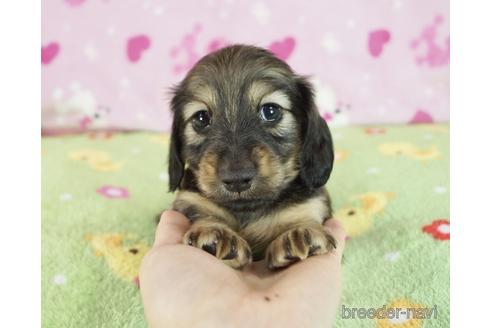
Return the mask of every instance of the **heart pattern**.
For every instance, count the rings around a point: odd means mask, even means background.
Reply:
[[[449,73],[450,43],[448,2],[442,1],[430,7],[421,1],[411,1],[401,6],[401,1],[362,2],[359,10],[372,14],[362,15],[354,13],[350,2],[342,1],[334,7],[326,1],[315,6],[305,6],[299,11],[298,1],[226,1],[228,6],[221,6],[219,1],[200,1],[193,5],[191,0],[177,1],[176,6],[168,7],[161,1],[129,1],[122,5],[121,1],[99,0],[58,0],[47,2],[43,9],[43,31],[40,42],[43,79],[42,106],[44,131],[63,132],[70,130],[96,130],[100,127],[159,130],[170,131],[172,121],[168,113],[169,107],[156,86],[166,89],[182,80],[190,70],[203,56],[232,44],[247,44],[263,48],[290,65],[293,71],[313,82],[317,106],[322,117],[332,126],[387,123],[410,124],[416,122],[443,122],[449,119]],[[118,108],[118,114],[98,120],[71,104],[71,86],[82,84],[113,108]],[[188,17],[201,17],[191,21]],[[346,105],[340,106],[341,99]]]
[[[333,118],[333,116],[328,112],[326,112],[322,114],[322,117],[325,121],[330,122]]]
[[[370,54],[374,57],[378,57],[382,54],[385,44],[389,42],[391,38],[391,35],[389,31],[384,29],[380,29],[380,30],[371,31],[369,34],[368,41],[368,49]]]
[[[296,43],[295,39],[292,37],[286,37],[284,40],[272,42],[268,48],[268,49],[279,58],[283,60],[287,60],[289,58],[293,51],[295,47]]]
[[[429,123],[433,123],[434,121],[431,115],[427,112],[421,109],[417,109],[417,110],[414,115],[410,121],[410,124],[418,124]]]
[[[138,35],[128,39],[127,44],[127,56],[130,62],[137,62],[141,59],[142,53],[150,47],[151,42],[149,37],[145,35]]]
[[[60,50],[60,48],[59,44],[55,42],[52,42],[41,48],[41,62],[43,65],[47,65],[51,63],[56,57],[58,54]]]

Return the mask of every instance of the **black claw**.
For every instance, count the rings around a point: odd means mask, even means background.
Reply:
[[[333,249],[336,249],[337,245],[336,244],[336,240],[333,238],[334,237],[328,234],[327,237],[328,243],[332,245]]]
[[[237,239],[236,237],[232,237],[231,242],[231,251],[227,255],[222,258],[224,260],[231,260],[237,257]]]
[[[209,253],[214,256],[216,255],[216,245],[215,243],[213,244],[208,244],[202,245],[202,249],[208,253]]]
[[[234,237],[232,237],[231,244],[231,250],[237,253],[237,239],[234,235]]]
[[[330,234],[326,232],[325,231],[325,236],[328,243],[330,245],[335,249],[337,248],[337,243],[334,237]]]
[[[320,245],[311,245],[310,249],[309,250],[308,256],[311,256],[322,247],[318,246]]]
[[[287,255],[283,258],[286,260],[287,260],[291,261],[296,262],[301,260],[300,257],[297,256]]]
[[[217,240],[222,240],[223,238],[223,234],[221,229],[215,229],[214,232],[216,239]]]
[[[247,259],[250,259],[252,256],[250,249],[246,249],[246,253],[245,254]]]
[[[221,259],[225,260],[229,260],[233,259],[237,257],[237,251],[235,250],[231,250],[226,256]]]
[[[291,243],[289,239],[290,238],[285,238],[283,246],[284,248],[285,254],[286,252],[286,257],[288,257],[292,256],[292,250]]]
[[[307,230],[305,230],[304,233],[304,240],[307,245],[311,245],[312,241],[311,235],[309,231]]]
[[[223,256],[223,260],[228,260],[236,258],[238,254],[237,249],[237,239],[236,237],[232,237],[231,242],[231,250],[224,258]]]
[[[189,245],[193,246],[196,242],[197,237],[195,233],[190,233],[189,237],[188,238],[188,245]]]

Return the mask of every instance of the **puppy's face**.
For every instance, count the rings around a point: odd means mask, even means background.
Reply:
[[[191,70],[183,82],[176,88],[172,104],[174,115],[169,168],[171,191],[178,188],[184,175],[185,167],[192,171],[198,189],[208,198],[232,210],[251,210],[275,200],[284,189],[298,176],[301,183],[310,188],[316,188],[326,183],[333,163],[333,150],[328,128],[315,109],[310,84],[294,74],[289,66],[266,51],[258,48],[245,46],[231,46],[205,57]]]

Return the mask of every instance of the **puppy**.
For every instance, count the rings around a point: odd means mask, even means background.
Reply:
[[[324,187],[331,172],[334,158],[332,140],[327,124],[320,116],[314,103],[312,86],[306,79],[295,74],[289,66],[266,50],[252,46],[236,45],[219,50],[201,59],[174,90],[171,105],[174,117],[170,146],[169,163],[170,191],[179,190],[172,207],[189,218],[191,227],[184,237],[184,243],[200,248],[220,259],[233,268],[241,268],[252,261],[265,258],[269,269],[281,268],[314,255],[326,253],[335,247],[335,239],[322,228],[324,221],[332,216],[330,199]]]

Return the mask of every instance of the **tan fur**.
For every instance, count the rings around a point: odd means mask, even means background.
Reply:
[[[272,92],[272,87],[268,84],[264,82],[253,82],[248,91],[248,95],[252,104],[260,104],[261,101],[267,94]]]
[[[204,138],[203,136],[196,133],[191,124],[189,124],[185,127],[184,132],[184,136],[187,143],[188,144],[193,145],[197,145],[201,144],[204,140]]]
[[[200,220],[194,223],[189,231],[183,236],[183,243],[203,249],[220,259],[233,268],[241,268],[248,264],[252,261],[252,254],[248,243],[235,232],[225,224],[217,221],[213,218]]]
[[[288,96],[284,92],[277,90],[272,90],[272,87],[263,82],[257,82],[252,84],[249,90],[249,96],[252,104],[257,104],[260,106],[267,103],[274,103],[280,105],[283,109],[283,117],[279,124],[270,130],[272,133],[278,136],[282,136],[297,130],[296,129],[296,122],[294,116],[289,111],[292,105]]]
[[[334,238],[325,232],[321,224],[312,222],[297,226],[286,231],[272,241],[266,251],[266,258],[267,266],[271,269],[281,268],[314,255],[324,254],[336,247],[336,242]]]
[[[283,92],[278,90],[277,90],[263,97],[261,101],[261,104],[271,103],[275,103],[279,105],[283,108],[287,110],[291,109],[291,103],[288,96]]]
[[[294,156],[292,157],[284,164],[281,163],[278,157],[271,153],[267,148],[263,147],[255,147],[253,150],[253,155],[256,159],[258,164],[259,175],[263,177],[268,177],[268,181],[272,189],[276,189],[281,186],[291,181],[298,173],[297,162],[297,158]]]
[[[283,173],[281,169],[279,159],[264,147],[257,146],[253,150],[253,155],[256,159],[258,164],[259,175],[263,177],[269,177],[270,184],[274,186],[278,186],[282,180],[283,176]]]
[[[207,217],[207,220],[214,221],[218,221],[222,222],[226,224],[233,229],[238,229],[238,222],[230,213],[201,195],[195,192],[187,191],[179,191],[173,204],[173,209],[180,211],[183,211],[187,206],[192,205],[198,208],[203,215]]]
[[[302,203],[287,207],[281,210],[259,218],[240,229],[237,221],[229,212],[195,192],[185,191],[180,191],[174,203],[174,209],[179,210],[190,205],[195,206],[199,211],[203,217],[193,224],[192,228],[199,227],[200,231],[207,231],[214,227],[225,225],[247,241],[247,244],[252,245],[252,253],[263,253],[268,245],[285,233],[294,229],[305,229],[309,228],[312,235],[321,238],[315,231],[323,231],[322,224],[327,217],[329,211],[324,197],[320,196],[308,200]],[[205,244],[210,241],[211,236],[205,235],[199,240],[200,245]],[[322,242],[315,238],[316,245],[324,245],[323,247],[327,248],[327,241]],[[276,248],[273,245],[270,251]],[[188,234],[185,238],[189,238]]]
[[[270,129],[271,133],[278,136],[283,136],[294,131],[296,131],[296,124],[297,124],[293,115],[287,110],[283,112],[283,116],[281,121],[274,127]]]
[[[254,245],[253,250],[254,253],[263,249],[274,239],[282,233],[296,227],[310,226],[315,223],[320,226],[328,214],[328,208],[324,197],[320,196],[319,197],[310,199],[303,203],[290,206],[269,215],[259,218],[242,229],[240,233],[248,242],[250,245]]]
[[[170,157],[170,172],[176,173],[170,181],[171,190],[181,189],[196,190],[200,192],[180,191],[172,207],[188,216],[192,224],[183,242],[203,249],[235,268],[240,268],[251,261],[251,246],[256,256],[262,256],[267,251],[270,268],[282,267],[297,260],[329,251],[334,243],[331,237],[324,232],[322,224],[331,211],[327,194],[320,194],[320,189],[309,199],[302,201],[304,195],[285,195],[284,192],[309,192],[310,184],[321,187],[306,175],[300,176],[300,182],[294,181],[299,175],[301,163],[316,168],[315,162],[330,159],[330,153],[314,161],[307,160],[304,152],[312,147],[301,148],[309,138],[329,139],[326,135],[305,133],[313,120],[313,107],[310,84],[303,78],[295,74],[289,66],[274,56],[257,48],[246,46],[232,46],[203,58],[194,66],[176,89],[172,104],[176,119],[182,120],[175,125],[174,143]],[[267,103],[275,103],[283,109],[276,122],[261,120],[260,107]],[[246,187],[232,187],[226,178],[228,172],[254,169],[254,178],[240,178]],[[202,110],[207,110],[211,120],[208,127],[193,124],[193,115]],[[267,132],[271,137],[260,139]],[[186,169],[185,174],[180,170],[181,166]],[[304,170],[309,175],[313,175],[309,170]]]
[[[204,108],[203,109],[213,110],[215,106],[215,95],[212,89],[208,86],[204,85],[199,85],[194,91],[194,97],[196,101],[205,104]]]
[[[188,121],[193,115],[199,111],[204,110],[208,110],[208,106],[209,107],[206,103],[197,101],[193,101],[191,102],[186,104],[183,109],[183,119],[184,121]]]
[[[271,67],[267,65],[264,65],[264,67],[259,68],[264,70],[266,77],[274,79],[285,79],[290,74],[284,68],[276,67]]]
[[[193,115],[200,111],[204,110],[208,110],[209,106],[205,102],[197,101],[193,101],[186,104],[183,109],[183,120],[188,122],[184,130],[184,136],[187,144],[198,145],[204,141],[204,137],[196,132],[192,125],[189,121]],[[213,99],[211,96],[205,97],[202,95],[200,96],[203,98]],[[207,91],[210,92],[210,90]]]
[[[199,164],[198,175],[197,173],[198,184],[201,190],[206,194],[212,194],[216,190],[218,182],[217,172],[216,168],[218,167],[218,158],[217,154],[211,152],[207,152],[202,158]]]
[[[268,187],[272,190],[276,190],[290,182],[297,176],[299,170],[298,165],[297,152],[294,151],[291,157],[285,164],[281,163],[279,158],[265,147],[255,147],[253,150],[253,155],[258,166],[258,175],[267,179]],[[198,166],[197,182],[201,190],[208,196],[213,196],[221,187],[220,179],[217,174],[218,160],[217,154],[210,152],[203,155]],[[245,194],[249,193],[246,190]]]

